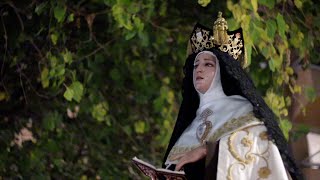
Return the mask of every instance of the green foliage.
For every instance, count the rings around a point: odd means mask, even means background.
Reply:
[[[66,100],[71,101],[73,99],[77,102],[79,103],[82,97],[83,93],[83,86],[80,82],[76,81],[74,82],[68,87],[66,87],[66,90],[64,94],[65,99],[68,99]]]
[[[87,2],[70,0],[28,1],[16,1],[11,0],[0,3],[1,26],[0,31],[1,52],[0,117],[0,179],[142,179],[132,166],[130,159],[134,156],[148,159],[159,165],[168,142],[177,116],[181,97],[182,69],[186,55],[187,40],[195,22],[199,21],[209,27],[220,9],[228,20],[230,31],[242,26],[245,39],[245,44],[249,65],[248,70],[259,90],[265,95],[265,99],[279,118],[280,125],[287,136],[291,128],[287,110],[291,103],[290,97],[284,94],[284,87],[289,87],[290,93],[298,93],[303,90],[295,84],[293,70],[290,66],[290,53],[296,53],[304,66],[311,62],[318,63],[319,33],[319,5],[309,0],[291,2],[270,0],[245,0],[238,3],[231,1],[212,1],[208,0],[190,1],[183,3],[179,1],[97,0]],[[313,90],[306,88],[305,92],[310,99],[314,98]],[[22,134],[25,139],[18,141]]]
[[[318,63],[316,59],[318,59],[315,51],[306,48],[314,47],[314,42],[319,42],[319,36],[314,36],[314,34],[318,34],[319,30],[314,21],[318,15],[311,19],[311,12],[309,8],[315,10],[320,8],[311,1],[296,1],[292,4],[285,2],[281,2],[272,0],[268,1],[264,0],[257,1],[253,0],[245,0],[240,3],[233,3],[235,1],[227,0],[227,8],[232,12],[233,16],[230,20],[241,26],[244,30],[244,35],[246,44],[246,48],[250,50],[251,55],[251,47],[254,51],[251,58],[248,62],[254,66],[258,65],[263,69],[250,68],[253,80],[258,87],[262,88],[261,90],[266,93],[265,100],[279,118],[281,128],[288,139],[288,133],[291,128],[290,122],[284,119],[288,119],[288,108],[291,104],[284,102],[291,102],[290,96],[283,96],[287,86],[291,93],[301,93],[301,87],[296,85],[293,70],[290,66],[291,61],[298,61],[290,56],[293,54],[299,54],[300,58],[306,60],[301,62],[305,66],[311,62]],[[313,92],[306,90],[307,94],[314,97]],[[310,34],[314,39],[306,39]],[[267,71],[271,71],[273,75],[267,75]],[[270,67],[266,70],[265,63]],[[258,64],[252,61],[261,61]],[[250,2],[252,6],[249,6]]]
[[[198,0],[198,4],[204,7],[205,7],[212,1],[210,0]]]
[[[317,94],[316,89],[312,87],[305,87],[305,92],[304,90],[305,94],[305,98],[306,97],[308,101],[313,102],[316,100]]]
[[[291,136],[294,141],[298,139],[303,136],[304,136],[310,132],[310,127],[306,125],[302,124],[298,126],[294,129],[294,133],[292,133],[292,136]]]
[[[94,106],[92,110],[92,117],[96,119],[99,122],[104,122],[104,121],[108,123],[110,126],[110,122],[108,117],[107,114],[109,110],[109,104],[108,106],[107,102],[104,102],[100,103]]]
[[[63,118],[61,114],[60,114],[56,111],[52,112],[48,112],[47,115],[45,115],[42,122],[42,126],[45,130],[52,131],[57,127],[59,126],[62,121]]]
[[[65,7],[62,5],[58,5],[54,7],[54,16],[58,22],[62,22],[64,20],[66,11],[66,7]]]
[[[292,124],[287,119],[283,119],[282,121],[281,119],[279,124],[282,131],[283,132],[286,139],[289,139],[289,133],[292,128]]]

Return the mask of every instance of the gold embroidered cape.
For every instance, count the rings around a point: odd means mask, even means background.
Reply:
[[[208,139],[209,142],[215,142],[219,141],[218,163],[217,168],[217,180],[247,180],[249,179],[274,180],[278,179],[285,180],[289,179],[279,152],[274,143],[268,140],[266,128],[258,119],[254,117],[252,113],[230,120],[212,134]],[[173,157],[178,154],[187,152],[199,146],[200,145],[189,147],[174,147],[167,158]],[[212,157],[207,155],[207,158]]]

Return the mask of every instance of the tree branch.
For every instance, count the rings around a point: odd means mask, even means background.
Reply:
[[[20,15],[18,12],[17,8],[15,6],[12,2],[8,2],[9,6],[13,8],[16,14],[20,24],[22,31],[24,31],[24,25]]]
[[[100,50],[105,48],[105,46],[106,46],[112,42],[113,41],[115,40],[113,39],[110,40],[101,46],[100,46],[96,49],[90,53],[84,56],[77,61],[81,61],[95,54],[100,51]]]

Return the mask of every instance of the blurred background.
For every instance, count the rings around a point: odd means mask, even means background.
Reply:
[[[181,100],[181,88],[183,76],[183,66],[186,58],[187,42],[194,25],[198,22],[208,27],[212,27],[219,10],[228,21],[229,30],[243,29],[245,44],[249,65],[246,69],[260,92],[278,117],[280,126],[289,142],[299,165],[308,179],[319,179],[320,175],[320,59],[319,55],[320,49],[320,4],[312,0],[260,0],[224,1],[196,0],[183,1],[137,0],[26,0],[22,1],[2,0],[0,4],[0,126],[0,179],[145,179],[130,161],[135,156],[160,166],[177,116]]]

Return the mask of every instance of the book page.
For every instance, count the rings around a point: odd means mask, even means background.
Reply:
[[[131,160],[138,162],[147,166],[153,169],[157,169],[157,168],[149,163],[137,158],[138,157],[135,157]]]

